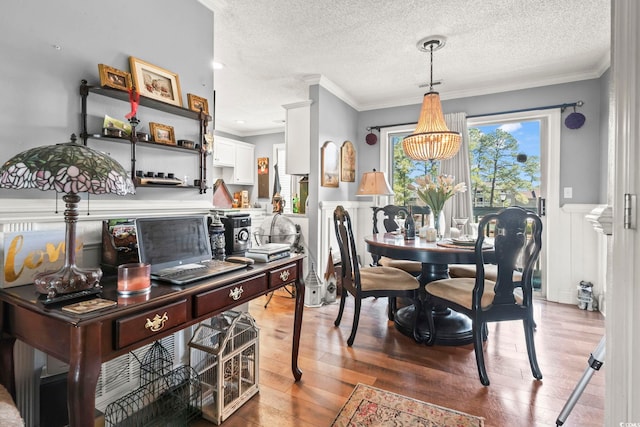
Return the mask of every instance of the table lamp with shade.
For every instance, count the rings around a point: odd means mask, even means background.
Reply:
[[[71,142],[32,148],[16,155],[4,163],[0,168],[0,188],[52,190],[64,194],[63,199],[65,203],[64,219],[66,224],[65,241],[65,265],[57,271],[48,271],[35,275],[34,282],[37,291],[48,296],[46,300],[55,300],[59,296],[82,292],[100,291],[101,268],[81,268],[76,265],[76,223],[78,219],[78,205],[80,198],[78,193],[103,194],[111,193],[119,195],[134,194],[135,190],[134,184],[126,171],[120,164],[104,153],[76,143],[76,136],[71,134]]]
[[[379,171],[374,168],[372,172],[364,172],[361,179],[356,195],[357,196],[374,196],[374,205],[372,206],[373,212],[373,222],[376,223],[376,208],[379,207],[379,196],[390,196],[394,195],[394,191],[389,184],[384,173]]]

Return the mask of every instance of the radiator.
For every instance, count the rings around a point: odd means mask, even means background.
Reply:
[[[47,427],[40,419],[40,378],[66,372],[68,367],[55,359],[17,340],[14,347],[14,355],[16,386],[16,404],[21,413],[27,427]],[[101,371],[96,387],[96,408],[102,412],[108,404],[139,387],[139,379],[140,363],[151,344],[139,348],[102,364]],[[180,365],[188,364],[189,356],[187,344],[194,330],[190,327],[164,338],[160,341],[173,357],[174,368]]]

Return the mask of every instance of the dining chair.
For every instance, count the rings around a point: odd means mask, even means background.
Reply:
[[[412,215],[412,207],[407,207],[392,205],[385,205],[387,206],[374,208],[373,219],[373,234],[380,233],[378,225],[381,218],[382,224],[386,233],[394,232],[400,228],[399,224],[395,221],[397,217],[404,217],[405,219]],[[399,260],[373,254],[372,255],[373,262],[372,266],[380,266],[398,268],[416,277],[420,275],[422,266],[420,262],[405,260]],[[389,298],[388,315],[389,320],[394,320],[397,304],[396,298]],[[380,213],[383,216],[380,218]]]
[[[354,298],[354,315],[352,329],[347,342],[348,346],[352,346],[355,338],[358,326],[362,299],[369,297],[386,297],[391,298],[406,297],[412,300],[414,306],[413,337],[418,341],[417,327],[421,306],[419,298],[419,282],[414,276],[398,268],[378,266],[360,268],[349,214],[341,205],[335,209],[333,218],[338,246],[340,250],[342,267],[341,271],[342,289],[338,315],[334,323],[336,327],[340,325],[346,301],[350,293]]]
[[[483,343],[487,336],[487,322],[518,320],[523,321],[528,358],[533,376],[537,379],[542,379],[542,374],[539,368],[535,351],[532,285],[532,273],[541,249],[542,222],[536,214],[519,207],[508,207],[497,213],[484,216],[480,222],[479,235],[475,245],[476,271],[475,278],[453,278],[434,281],[427,284],[425,288],[428,305],[449,307],[470,317],[472,324],[473,344],[479,376],[482,384],[488,387],[489,381],[484,362]],[[486,225],[491,222],[495,224],[493,243],[497,268],[496,281],[487,280],[485,276],[485,261],[483,249],[487,247]],[[431,333],[427,341],[427,345],[433,345],[437,334],[431,310],[426,310],[428,322]],[[513,272],[520,256],[523,264],[522,277],[519,285],[514,284]],[[518,292],[514,292],[518,286],[522,289]]]

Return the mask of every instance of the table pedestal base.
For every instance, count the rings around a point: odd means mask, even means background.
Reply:
[[[456,346],[470,344],[473,342],[472,329],[472,323],[470,318],[453,310],[447,310],[442,312],[438,312],[434,311],[434,323],[437,331],[435,345]],[[415,310],[413,306],[407,306],[397,310],[394,322],[397,329],[402,333],[413,338],[413,320]],[[418,322],[418,333],[421,342],[425,342],[430,336],[430,332],[426,315],[422,312]]]
[[[433,307],[434,326],[437,332],[434,345],[460,346],[473,343],[472,323],[470,318],[446,307]],[[426,342],[431,332],[428,326],[426,311],[431,308],[424,302],[425,298],[424,286],[431,281],[449,278],[448,265],[444,264],[422,262],[421,273],[418,278],[421,285],[422,310],[418,322],[418,335],[421,342]],[[413,337],[413,321],[415,308],[411,305],[397,310],[395,317],[396,328],[403,334]]]

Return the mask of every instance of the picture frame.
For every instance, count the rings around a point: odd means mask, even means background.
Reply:
[[[177,106],[182,108],[182,99],[180,87],[179,78],[177,74],[137,58],[133,57],[129,57],[131,72],[133,83],[136,89],[142,96]]]
[[[339,180],[340,162],[339,151],[337,145],[331,141],[326,141],[321,148],[321,186],[326,187],[339,187]]]
[[[100,85],[103,87],[108,87],[125,91],[128,91],[132,86],[132,82],[131,73],[111,67],[104,64],[98,64],[98,67],[100,79]]]
[[[355,182],[356,162],[356,153],[355,148],[352,142],[347,140],[342,144],[340,152],[341,159],[340,162],[340,177],[341,181],[346,182]]]
[[[198,112],[202,110],[205,114],[209,115],[208,99],[192,94],[188,93],[187,95],[188,103],[188,108],[193,111]]]
[[[172,145],[176,145],[174,130],[172,126],[151,122],[149,124],[150,131],[154,142],[163,144]]]

